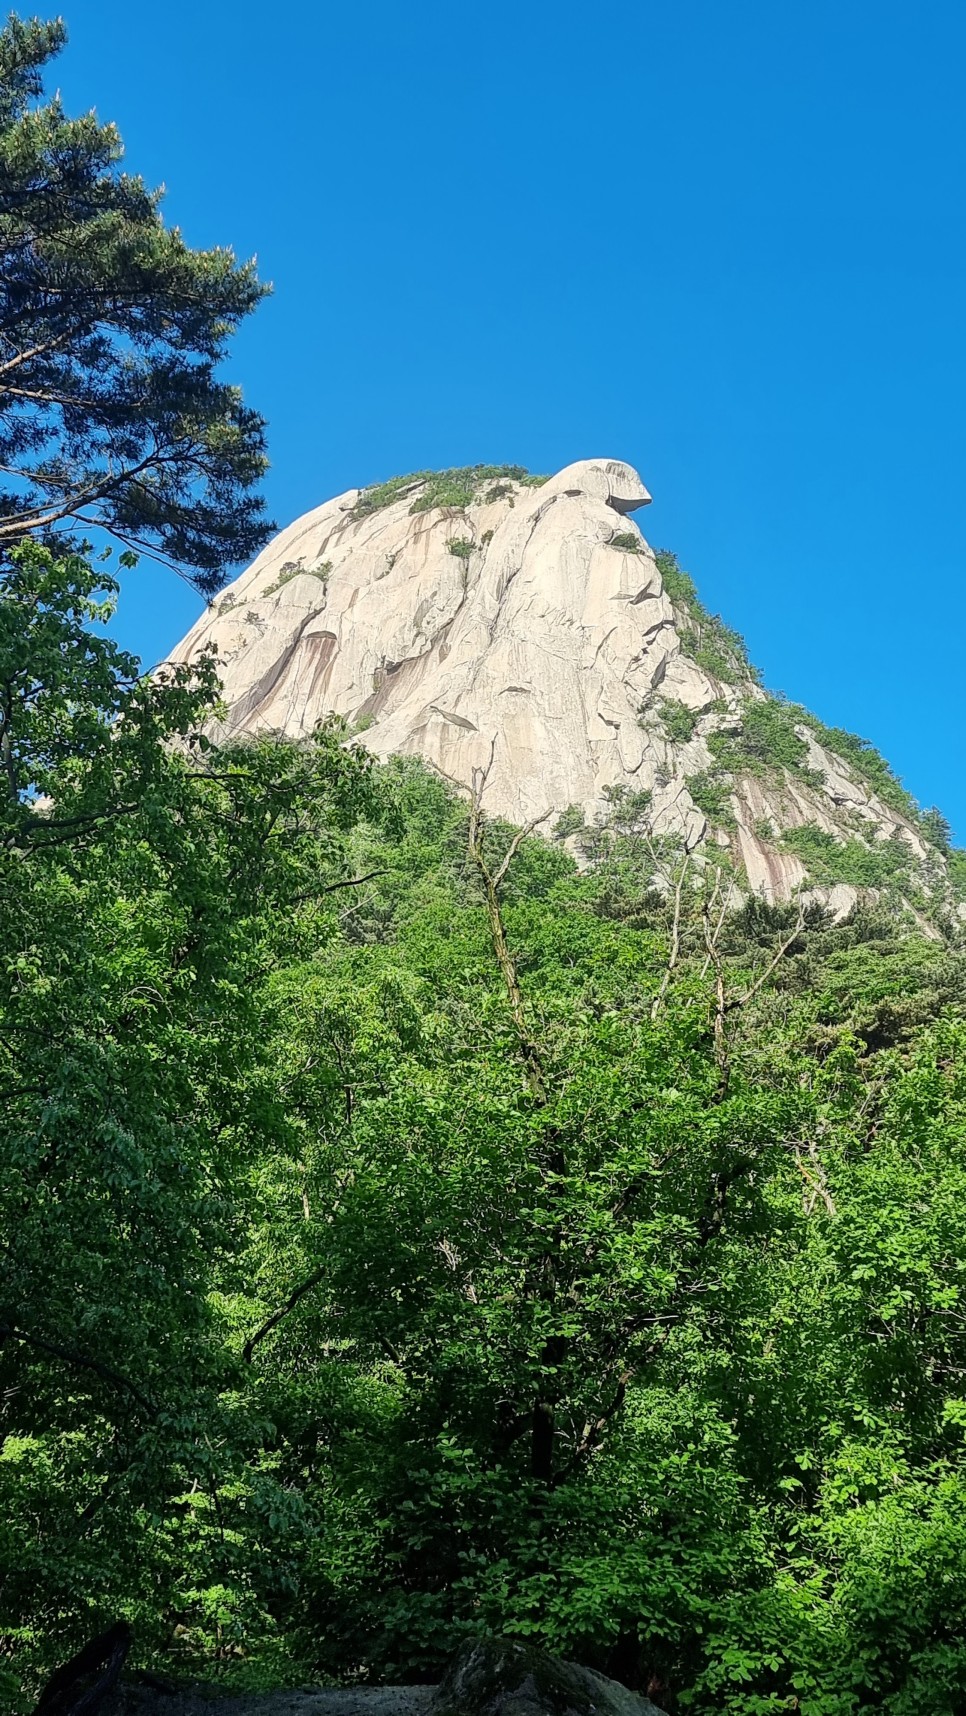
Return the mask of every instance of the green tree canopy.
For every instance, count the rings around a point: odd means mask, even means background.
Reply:
[[[30,532],[105,527],[128,545],[148,549],[191,571],[200,589],[211,593],[223,580],[223,568],[256,552],[270,530],[257,487],[265,468],[264,423],[218,371],[231,335],[265,293],[251,262],[239,263],[229,249],[193,250],[161,219],[160,194],[120,169],[123,148],[117,130],[91,113],[70,119],[58,97],[43,101],[42,69],[66,42],[64,24],[11,16],[0,39],[0,552]]]
[[[335,725],[305,741],[213,746],[199,736],[213,693],[211,671],[148,682],[101,631],[110,584],[84,561],[32,542],[16,548],[0,605],[0,686],[14,689],[0,866],[0,1702],[27,1712],[42,1672],[111,1620],[131,1622],[140,1661],[237,1686],[433,1675],[463,1635],[485,1628],[530,1638],[647,1687],[677,1716],[958,1716],[966,1698],[965,1244],[966,1047],[963,954],[868,912],[834,925],[815,907],[722,909],[722,879],[641,829],[637,796],[615,794],[578,870],[562,847],[473,813],[413,759],[377,766]]]

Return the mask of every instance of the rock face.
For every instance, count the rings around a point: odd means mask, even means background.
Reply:
[[[103,1711],[103,1716],[666,1716],[649,1699],[639,1696],[618,1683],[577,1665],[566,1663],[515,1640],[481,1639],[469,1642],[456,1656],[439,1686],[336,1688],[227,1696],[205,1690],[130,1683],[120,1685]]]
[[[461,1650],[447,1672],[430,1707],[433,1716],[666,1716],[649,1699],[638,1695],[617,1682],[575,1664],[565,1663],[519,1641],[499,1638],[473,1641]]]
[[[724,677],[720,661],[701,663],[692,619],[666,589],[659,565],[632,516],[651,499],[636,471],[618,460],[590,459],[570,465],[546,481],[481,478],[464,486],[459,504],[435,504],[425,477],[339,495],[284,530],[204,614],[172,656],[179,662],[212,648],[221,660],[229,737],[272,730],[304,736],[331,710],[353,722],[376,755],[416,754],[461,787],[489,763],[485,805],[517,824],[576,805],[588,824],[601,814],[615,788],[648,795],[651,832],[676,835],[688,848],[728,849],[743,888],[770,901],[786,899],[812,880],[807,864],[781,840],[789,830],[808,826],[841,841],[898,842],[916,872],[934,859],[913,819],[883,802],[856,770],[802,729],[810,768],[730,774],[722,817],[704,807],[695,786],[717,764],[709,739],[739,722],[742,703],[765,696],[740,662]],[[858,898],[857,886],[830,876],[811,892],[842,913]],[[684,707],[686,731],[661,715],[668,705]]]
[[[181,660],[211,641],[223,662],[230,733],[276,728],[290,734],[307,733],[328,709],[366,724],[366,744],[379,754],[418,752],[452,780],[466,784],[496,746],[487,797],[492,809],[517,821],[576,802],[590,810],[601,801],[602,787],[632,777],[650,786],[663,757],[637,724],[637,706],[668,671],[675,641],[673,615],[652,557],[628,515],[650,499],[635,472],[617,461],[586,461],[569,467],[538,488],[494,483],[499,494],[460,511],[445,507],[412,515],[411,496],[358,519],[354,513],[361,491],[349,491],[285,530],[201,620],[176,654]]]
[[[144,1680],[121,1683],[98,1716],[429,1716],[436,1688],[429,1686],[371,1686],[233,1694],[225,1694],[219,1689],[165,1686],[159,1681],[152,1685]]]

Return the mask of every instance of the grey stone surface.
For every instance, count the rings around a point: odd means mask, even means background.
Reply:
[[[651,1701],[618,1683],[581,1666],[564,1662],[520,1641],[498,1638],[474,1640],[462,1648],[447,1672],[431,1706],[432,1716],[665,1716]]]
[[[432,1687],[381,1687],[331,1688],[225,1695],[210,1687],[178,1688],[131,1682],[120,1688],[102,1716],[420,1716],[428,1710],[436,1688]]]
[[[103,1716],[665,1716],[651,1701],[586,1668],[563,1662],[519,1641],[498,1638],[473,1640],[459,1651],[439,1686],[333,1688],[229,1695],[205,1687],[179,1688],[132,1682],[120,1686],[104,1709]]]

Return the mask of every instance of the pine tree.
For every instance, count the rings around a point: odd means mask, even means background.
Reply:
[[[67,38],[63,23],[12,17],[0,32],[0,556],[28,533],[82,534],[100,525],[128,546],[154,553],[190,572],[199,589],[211,594],[223,581],[223,569],[255,552],[271,530],[257,488],[265,467],[264,422],[217,373],[230,336],[266,293],[251,262],[239,263],[229,249],[193,250],[161,219],[160,194],[120,169],[123,147],[114,124],[101,124],[94,113],[70,119],[57,96],[43,101],[43,69]]]

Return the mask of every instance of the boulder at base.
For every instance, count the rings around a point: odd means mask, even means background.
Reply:
[[[561,1661],[519,1641],[498,1638],[469,1641],[458,1653],[438,1686],[370,1686],[226,1695],[213,1688],[164,1686],[161,1682],[147,1683],[147,1677],[121,1685],[103,1707],[102,1716],[666,1716],[651,1701],[590,1670]]]
[[[430,1686],[366,1686],[225,1694],[219,1687],[179,1687],[142,1677],[121,1686],[98,1716],[425,1716],[436,1689]]]
[[[430,1708],[432,1716],[666,1716],[648,1699],[628,1690],[622,1685],[579,1665],[563,1662],[519,1641],[504,1639],[482,1639],[464,1645],[444,1677]]]

